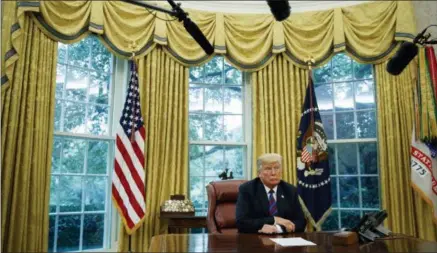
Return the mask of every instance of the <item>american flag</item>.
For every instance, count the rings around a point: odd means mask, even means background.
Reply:
[[[301,160],[303,163],[307,163],[312,161],[313,160],[312,157],[312,148],[310,144],[307,144],[302,150],[301,156]]]
[[[112,196],[114,205],[116,206],[122,219],[128,234],[132,234],[141,224],[144,219],[146,210],[145,207],[145,171],[144,167],[145,159],[144,151],[145,131],[144,122],[141,115],[140,102],[138,79],[138,75],[135,63],[131,63],[131,76],[124,106],[117,131],[116,138],[116,147],[115,154],[114,171],[112,179]]]

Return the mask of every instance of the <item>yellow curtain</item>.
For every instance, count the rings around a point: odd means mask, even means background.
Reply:
[[[347,50],[359,62],[377,63],[386,60],[395,47],[393,41],[411,41],[415,32],[415,23],[411,1],[377,1],[348,7],[314,12],[294,13],[284,22],[277,22],[271,14],[235,14],[190,10],[186,10],[214,47],[215,54],[223,54],[234,66],[247,71],[254,71],[264,68],[279,53],[285,53],[284,58],[303,68],[306,60],[310,55],[316,60],[315,66],[323,64],[336,52]],[[34,19],[45,33],[57,40],[71,43],[78,40],[91,31],[102,36],[102,42],[117,56],[128,58],[133,49],[139,57],[146,55],[157,45],[166,46],[164,51],[176,61],[186,66],[200,65],[211,59],[186,31],[180,21],[165,22],[174,18],[166,14],[155,12],[156,17],[143,8],[123,2],[105,1],[86,1],[19,1],[18,12],[29,11],[34,12]]]
[[[437,227],[432,220],[432,210],[425,202],[411,187],[410,149],[414,118],[413,90],[417,80],[417,63],[413,62],[398,76],[393,76],[386,72],[386,68],[387,62],[375,65],[377,93],[378,135],[378,147],[381,193],[382,208],[387,210],[388,214],[386,225],[394,232],[407,234],[429,240],[437,240]]]
[[[2,142],[1,157],[1,182],[2,202],[1,209],[2,251],[40,252],[47,251],[48,242],[50,173],[51,169],[51,155],[53,136],[57,53],[57,42],[50,39],[37,28],[30,18],[26,17],[23,27],[22,53],[14,69],[14,78],[7,90],[2,92],[1,138]]]
[[[296,147],[298,127],[305,90],[308,82],[308,71],[297,67],[285,60],[283,56],[279,55],[268,65],[263,69],[252,74],[252,103],[253,147],[253,169],[252,173],[253,177],[257,176],[256,160],[259,155],[268,152],[280,153],[283,157],[283,179],[288,182],[292,183],[296,183]]]
[[[151,53],[139,61],[139,76],[141,103],[142,112],[146,130],[147,139],[145,144],[147,153],[146,180],[146,217],[144,223],[132,236],[132,252],[147,252],[152,236],[166,232],[166,225],[160,221],[160,206],[174,194],[187,194],[188,184],[188,80],[189,70],[168,56],[161,47],[156,47]],[[123,227],[119,239],[119,251],[128,252],[128,236]]]

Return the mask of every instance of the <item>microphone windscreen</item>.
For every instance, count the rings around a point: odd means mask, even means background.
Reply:
[[[388,72],[393,75],[399,75],[406,67],[417,54],[418,50],[417,46],[413,43],[409,42],[404,42],[400,47],[394,56],[389,61],[387,65],[387,72]]]
[[[210,55],[214,53],[214,49],[213,47],[202,32],[197,25],[188,18],[187,18],[183,20],[183,22],[184,26],[187,31],[193,38],[203,49],[208,55]]]
[[[290,14],[291,10],[291,8],[288,1],[286,0],[267,0],[267,2],[273,15],[277,21],[282,21],[288,18]]]

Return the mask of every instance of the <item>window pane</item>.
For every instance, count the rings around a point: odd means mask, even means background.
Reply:
[[[106,174],[107,172],[108,149],[109,142],[105,141],[89,141],[88,144],[87,170],[87,174]]]
[[[357,112],[357,134],[359,138],[376,138],[376,118],[374,110],[369,112]]]
[[[337,188],[338,178],[336,177],[331,177],[331,186],[332,206],[333,207],[335,208],[338,207],[338,195]]]
[[[244,156],[243,147],[239,147],[229,146],[225,148],[225,160],[226,168],[230,169],[229,175],[230,177],[230,172],[232,172],[234,178],[239,177],[243,177],[243,173],[244,167],[243,162]]]
[[[56,138],[55,136],[53,144],[52,157],[52,173],[59,173],[60,171],[61,165],[61,161],[62,143],[62,139],[60,138]]]
[[[67,47],[67,45],[59,42],[58,45],[58,63],[64,63],[65,65],[66,61]]]
[[[54,243],[55,227],[56,216],[54,215],[50,215],[49,218],[49,231],[48,248],[48,252],[53,252],[54,248]]]
[[[110,87],[111,75],[105,73],[92,71],[90,75],[89,94],[89,102],[101,104],[108,105],[109,101],[109,91]]]
[[[99,40],[96,36],[88,36],[91,41],[91,51],[92,55],[91,62],[91,67],[94,69],[99,71],[110,72],[112,68],[112,55],[104,46]]]
[[[63,187],[58,187],[59,191],[59,198],[60,212],[72,212],[77,211],[77,212],[82,210],[81,206],[82,206],[82,176],[59,176],[60,180],[59,185]]]
[[[85,216],[84,214],[83,233],[83,250],[96,249],[103,248],[104,223],[104,214],[86,214]]]
[[[59,216],[58,227],[57,250],[59,252],[71,251],[75,251],[79,250],[80,226],[81,221],[80,220],[80,215],[63,215]]]
[[[61,99],[63,97],[63,93],[65,81],[66,75],[66,66],[64,65],[58,64],[57,67],[56,86],[56,91],[55,96],[57,99]]]
[[[332,81],[331,70],[331,62],[330,62],[325,65],[319,68],[315,69],[313,73],[314,83],[325,83],[330,82]]]
[[[86,187],[84,188],[85,194],[84,198],[86,199],[84,201],[85,205],[85,211],[104,211],[105,209],[105,204],[106,188],[107,184],[106,177],[86,177],[85,179],[85,183]]]
[[[57,195],[58,183],[58,177],[56,176],[51,176],[50,189],[50,197],[49,208],[49,212],[52,213],[56,212],[56,209],[58,201]]]
[[[338,54],[333,57],[332,62],[333,63],[332,68],[333,81],[340,81],[351,80],[352,78],[352,63],[351,58],[344,54]]]
[[[225,140],[228,141],[232,141],[239,142],[243,141],[243,129],[242,122],[243,124],[243,119],[242,115],[225,115],[224,118],[224,122]]]
[[[224,171],[225,167],[226,169],[226,164],[224,164],[224,154],[223,147],[221,146],[205,146],[205,175],[208,176],[217,176]]]
[[[355,207],[359,208],[358,181],[358,177],[339,177],[340,195],[340,207],[346,208]]]
[[[75,103],[71,102],[64,102],[65,107],[64,114],[65,114],[64,119],[64,132],[77,133],[85,133],[85,112],[86,108],[84,104]]]
[[[361,64],[357,62],[354,61],[353,65],[354,67],[354,71],[355,79],[368,79],[373,78],[372,73],[372,65],[370,64]]]
[[[224,138],[223,120],[223,116],[219,115],[204,115],[204,122],[205,132],[204,139],[207,140],[218,141],[222,141]]]
[[[190,140],[199,140],[203,138],[202,116],[203,115],[195,114],[190,114],[189,117],[189,134]]]
[[[353,83],[335,83],[334,88],[335,89],[334,98],[335,109],[338,111],[347,110],[352,110],[354,109],[353,92]]]
[[[212,60],[205,64],[205,75],[204,82],[210,84],[218,84],[222,83],[223,62],[223,57],[213,57]]]
[[[360,168],[361,174],[376,174],[378,173],[377,166],[377,144],[375,143],[361,143],[360,145],[359,143],[360,163]]]
[[[54,131],[60,131],[61,129],[61,117],[63,104],[62,101],[58,100],[56,100],[55,108],[54,125]]]
[[[342,210],[341,213],[341,218],[342,228],[351,228],[355,227],[358,223],[360,219],[360,211],[358,210]]]
[[[351,139],[355,138],[355,129],[354,118],[354,114],[353,112],[349,112],[347,113],[338,113],[337,112],[336,117],[337,139]]]
[[[202,145],[190,145],[189,154],[190,159],[189,164],[190,176],[203,176],[203,153],[204,146]]]
[[[199,66],[201,67],[190,67],[189,76],[189,82],[192,83],[203,83],[203,66]]]
[[[227,88],[224,88],[224,113],[242,114],[243,110],[242,105],[242,88],[240,87],[231,87]]]
[[[242,83],[242,72],[239,70],[235,68],[225,61],[225,70],[226,84],[239,85],[243,84]]]
[[[339,230],[338,212],[338,210],[332,210],[331,214],[329,215],[325,221],[322,226],[322,230],[325,231],[334,231]]]
[[[326,84],[319,85],[315,85],[315,91],[317,100],[317,104],[319,108],[320,111],[332,111],[333,109],[333,103],[332,98],[333,100],[333,93],[332,86],[331,82]]]
[[[334,139],[334,130],[333,119],[333,115],[331,114],[321,114],[321,118],[324,130],[325,130],[325,134],[327,135],[328,140],[330,140]]]
[[[362,199],[363,207],[366,208],[379,208],[379,192],[378,177],[362,177],[361,180],[361,187]]]
[[[86,149],[86,143],[84,140],[76,139],[62,139],[64,140],[63,144],[62,163],[61,173],[83,173],[85,153]]]
[[[205,112],[223,113],[223,92],[221,88],[205,88]]]
[[[368,109],[375,108],[375,103],[374,92],[373,81],[371,80],[365,80],[363,81],[355,82],[355,93],[356,109]]]
[[[90,57],[90,47],[91,41],[90,37],[88,37],[84,39],[77,43],[72,44],[68,46],[68,56],[69,64],[75,66],[81,67],[83,68],[87,68],[89,67]]]
[[[339,174],[358,174],[357,163],[358,165],[357,158],[357,153],[356,144],[337,144],[337,148],[338,162],[337,160]]]
[[[203,110],[203,88],[189,88],[189,111],[192,112],[202,112]]]
[[[107,106],[88,106],[88,112],[87,129],[89,133],[96,135],[107,135],[108,133],[108,121],[109,111],[108,113],[109,107]]]
[[[86,100],[86,96],[88,83],[88,71],[86,70],[81,69],[69,66],[67,69],[66,93],[66,98],[71,100],[82,101],[82,102]]]
[[[193,203],[195,210],[197,210],[203,208],[204,198],[204,191],[203,177],[190,177],[190,199]]]

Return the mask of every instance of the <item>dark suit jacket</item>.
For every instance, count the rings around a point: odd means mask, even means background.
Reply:
[[[264,224],[274,225],[274,218],[269,213],[269,208],[268,197],[264,186],[259,177],[243,184],[239,188],[238,197],[236,207],[236,223],[239,233],[257,233],[262,228]],[[300,232],[305,231],[306,221],[298,199],[297,189],[292,185],[281,180],[278,186],[276,195],[278,212],[276,216],[291,220],[295,225],[295,231]],[[282,231],[286,232],[284,226]]]

